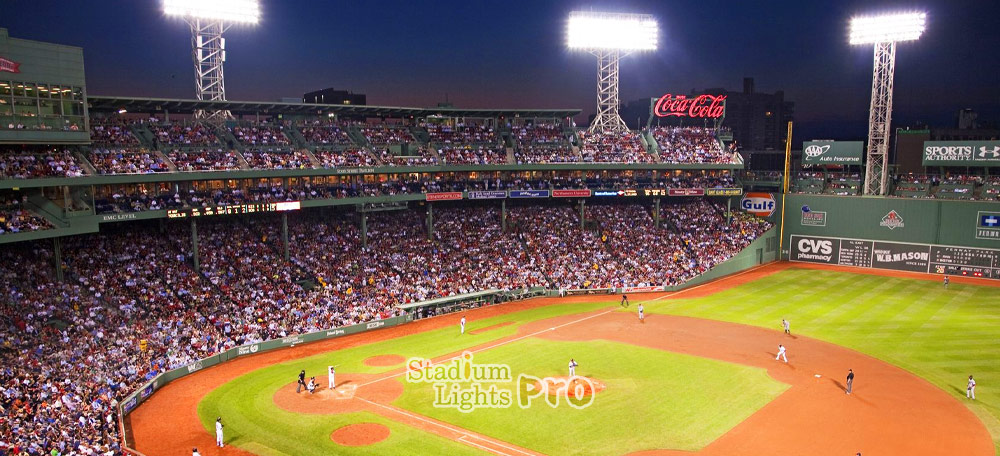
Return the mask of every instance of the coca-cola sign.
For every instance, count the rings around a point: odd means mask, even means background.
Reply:
[[[703,118],[719,118],[723,116],[725,111],[725,101],[728,96],[722,95],[699,95],[692,98],[685,95],[678,95],[675,97],[670,94],[666,94],[658,99],[654,105],[653,114],[659,117],[680,117]]]
[[[14,73],[20,73],[19,67],[20,63],[12,61],[2,57],[0,57],[0,71],[4,71]]]

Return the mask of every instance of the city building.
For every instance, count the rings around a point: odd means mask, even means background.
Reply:
[[[357,105],[367,105],[366,94],[357,94],[344,90],[337,90],[333,88],[329,88],[307,93],[302,96],[302,103],[317,104]]]

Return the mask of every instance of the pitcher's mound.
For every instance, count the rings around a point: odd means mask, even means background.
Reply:
[[[603,391],[606,387],[604,383],[596,379],[587,377],[576,377],[574,382],[570,377],[548,377],[534,384],[534,386],[549,395],[572,396],[579,398],[587,397]]]
[[[388,355],[380,355],[367,358],[362,362],[368,366],[393,366],[401,364],[405,361],[405,357],[398,355]]]
[[[357,423],[344,426],[335,430],[331,435],[331,440],[338,444],[346,446],[362,446],[374,444],[382,441],[389,437],[390,433],[390,429],[385,425],[374,423]]]

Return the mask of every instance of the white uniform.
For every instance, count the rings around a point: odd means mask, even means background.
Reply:
[[[969,378],[968,380],[967,393],[967,397],[973,399],[974,401],[975,397],[975,389],[976,383],[973,378]]]
[[[464,316],[461,318],[460,327],[461,325],[460,334],[464,334],[466,322],[466,318]]]
[[[579,366],[578,365],[575,361],[571,360],[568,365],[569,369],[569,375],[570,377],[574,377],[576,376],[575,371],[575,367]]]
[[[775,359],[776,360],[780,359],[778,358],[783,358],[785,363],[788,363],[787,358],[785,353],[786,351],[785,347],[783,345],[779,345],[779,347],[777,355]]]
[[[307,386],[307,389],[310,394],[313,394],[317,386],[317,385],[314,378],[312,380],[311,378]]]
[[[790,323],[786,320],[782,320],[783,327],[786,334],[790,334]]]
[[[217,420],[215,424],[216,426],[216,438],[218,447],[224,447],[223,439],[224,441],[223,434],[223,424]]]
[[[330,389],[334,389],[336,385],[335,378],[335,367],[333,366],[329,366],[328,369],[328,381],[329,387]]]
[[[641,303],[639,303],[637,308],[638,310],[638,314],[640,321],[644,320],[644,309]]]

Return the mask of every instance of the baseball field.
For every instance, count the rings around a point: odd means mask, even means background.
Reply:
[[[195,445],[203,454],[315,455],[326,454],[489,454],[513,456],[542,454],[787,455],[905,454],[910,455],[994,455],[1000,438],[1000,398],[994,386],[1000,377],[1000,283],[955,278],[946,290],[936,276],[779,263],[679,292],[632,296],[629,308],[620,307],[617,296],[598,295],[535,299],[468,311],[466,333],[460,334],[459,313],[417,321],[411,324],[239,358],[170,383],[130,415],[136,449],[149,456],[188,454]],[[296,376],[302,369],[320,385],[314,393],[296,392]],[[225,424],[225,448],[214,447],[214,422],[220,416]],[[976,401],[966,399],[966,380],[971,373],[979,384]],[[853,395],[844,394],[848,368],[856,372]],[[337,366],[336,389],[327,388],[327,366]],[[568,380],[568,360],[578,361],[576,382]],[[778,344],[787,347],[788,363],[775,359]],[[791,321],[791,336],[782,333],[781,319]],[[646,321],[638,320],[637,304],[645,306]]]

